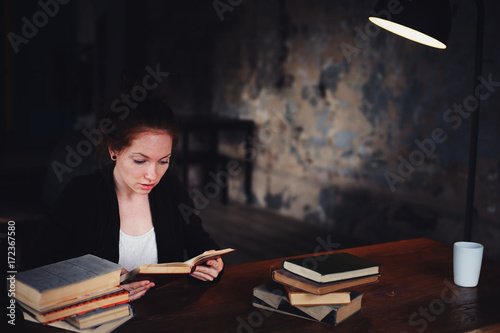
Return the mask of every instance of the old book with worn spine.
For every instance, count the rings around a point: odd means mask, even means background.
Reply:
[[[105,291],[120,285],[120,280],[121,266],[117,264],[93,255],[88,254],[79,257],[66,260],[18,273],[16,276],[16,293],[15,298],[21,302],[38,311],[43,312],[58,307],[58,304],[73,299],[89,294],[97,293],[101,291]]]
[[[307,292],[317,295],[321,295],[358,286],[378,282],[381,274],[371,275],[368,276],[325,283],[318,283],[282,269],[272,271],[272,278],[273,280],[282,284],[288,286]]]
[[[303,306],[322,305],[346,304],[350,303],[351,300],[349,291],[327,293],[322,295],[317,295],[310,293],[301,291],[294,288],[287,286],[283,286],[287,294],[288,300],[290,304],[295,306],[299,305]]]
[[[327,305],[305,306],[295,306],[291,305],[286,296],[286,292],[281,284],[272,281],[263,285],[253,288],[253,294],[252,305],[257,308],[297,317],[313,321],[336,325],[349,318],[361,310],[361,302],[363,294],[359,292],[352,291],[350,295],[351,299],[350,303],[343,305]]]
[[[121,326],[131,319],[136,315],[133,307],[128,303],[129,309],[129,314],[123,317],[115,319],[105,323],[90,328],[80,329],[69,323],[65,320],[61,321],[58,321],[51,323],[45,325],[49,327],[53,327],[64,330],[64,332],[90,333],[106,333],[113,332],[117,328]],[[26,321],[31,323],[42,324],[34,318],[27,312],[23,312],[23,316]],[[29,327],[28,324],[25,325]]]
[[[65,320],[79,329],[86,329],[90,328],[110,322],[117,319],[129,316],[131,309],[129,304],[123,304],[105,308],[100,308],[80,315],[72,316]]]
[[[40,322],[46,324],[65,319],[73,315],[83,314],[100,308],[105,308],[129,302],[129,292],[125,290],[122,290],[108,294],[103,295],[90,299],[84,300],[80,302],[44,312],[42,313],[18,301],[18,303],[24,311],[29,313],[33,317]]]

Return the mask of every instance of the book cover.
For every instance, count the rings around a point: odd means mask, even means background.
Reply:
[[[315,321],[335,325],[337,325],[361,310],[361,303],[363,294],[358,292],[351,292],[351,302],[345,305],[327,305],[305,306],[294,306],[290,304],[286,296],[286,292],[280,284],[273,281],[254,288],[253,292],[252,305],[258,308]]]
[[[43,266],[22,272],[19,272],[16,276],[16,299],[39,311],[43,311],[57,303],[70,299],[76,298],[82,295],[88,294],[120,285],[120,280],[121,266],[117,264],[101,258],[89,254],[83,256]]]
[[[314,294],[319,295],[346,289],[362,285],[378,282],[381,274],[371,275],[367,276],[326,283],[319,283],[282,269],[272,271],[272,279],[277,282],[300,290]]]
[[[321,295],[317,295],[310,293],[298,290],[292,287],[284,286],[290,304],[295,306],[299,305],[303,306],[320,305],[348,304],[351,300],[349,291],[341,292],[336,292],[328,293]]]
[[[122,275],[120,279],[122,283],[126,282],[128,283],[133,281],[146,280],[157,282],[157,280],[166,283],[175,280],[177,274],[189,274],[193,272],[197,265],[200,265],[207,261],[235,251],[235,249],[229,248],[225,249],[204,253],[190,259],[184,262],[176,262],[146,265],[142,265],[127,273]],[[171,277],[162,277],[155,280],[154,274],[171,275]]]
[[[45,324],[65,319],[73,315],[82,314],[100,308],[104,308],[129,302],[128,295],[129,297],[129,292],[125,290],[119,290],[121,291],[99,296],[95,298],[86,300],[79,303],[74,304],[42,313],[21,302],[18,302],[23,311],[27,312],[38,321]]]
[[[367,259],[343,252],[324,255],[320,255],[298,258],[284,260],[282,264],[283,269],[298,275],[320,283],[324,283],[348,279],[365,276],[378,274],[380,264]]]

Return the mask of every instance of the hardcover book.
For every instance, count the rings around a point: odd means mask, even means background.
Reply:
[[[90,294],[109,289],[120,285],[120,280],[121,266],[117,264],[90,254],[55,263],[18,273],[16,276],[16,299],[41,313],[64,301],[77,298],[83,295]]]
[[[325,255],[319,255],[302,258],[297,258],[284,260],[282,265],[285,270],[319,283],[325,283],[355,278],[359,277],[379,274],[379,264],[370,260],[347,253],[342,252]]]
[[[112,306],[129,302],[128,295],[129,297],[129,292],[125,290],[120,290],[120,291],[105,295],[102,295],[95,298],[86,300],[81,302],[45,312],[43,313],[36,310],[21,302],[18,303],[24,311],[29,313],[34,318],[40,322],[45,324],[65,319],[73,315],[83,314],[96,309],[109,307]]]
[[[358,292],[353,291],[350,295],[351,299],[350,303],[343,305],[327,305],[305,306],[294,306],[289,303],[282,285],[273,281],[254,288],[253,293],[252,306],[267,310],[314,321],[335,325],[337,325],[361,310],[361,302],[363,294]]]
[[[349,291],[342,292],[336,292],[328,293],[321,295],[317,295],[306,292],[304,292],[288,286],[284,286],[289,301],[291,305],[298,306],[325,305],[344,304],[348,304],[351,300]]]
[[[36,311],[46,313],[58,309],[84,302],[88,300],[93,299],[106,295],[115,293],[124,289],[119,285],[117,286],[95,292],[89,294],[81,295],[77,297],[61,301],[43,309],[42,311]]]
[[[112,321],[124,317],[129,316],[131,310],[129,304],[123,304],[105,308],[99,308],[95,310],[80,315],[72,316],[66,319],[66,321],[79,329],[85,329],[95,327]]]
[[[122,283],[127,282],[143,280],[151,280],[155,281],[154,274],[190,274],[195,270],[196,266],[202,264],[207,261],[235,251],[233,248],[227,248],[226,249],[203,253],[184,262],[175,262],[156,264],[142,265],[127,273],[122,275],[120,279]],[[166,279],[162,278],[163,282]],[[173,280],[176,277],[172,277]]]
[[[379,280],[380,274],[363,277],[344,280],[326,283],[318,283],[282,269],[272,271],[272,278],[273,280],[282,284],[288,286],[307,292],[314,294],[319,295],[346,289],[366,284],[377,282]]]
[[[132,306],[128,304],[130,310],[129,315],[97,326],[85,329],[79,329],[65,321],[58,321],[53,323],[47,324],[47,326],[56,328],[64,330],[64,332],[90,333],[108,333],[113,331],[124,324],[131,319],[136,315],[134,310]],[[35,319],[27,312],[23,312],[23,316],[26,321],[31,323],[42,324]]]

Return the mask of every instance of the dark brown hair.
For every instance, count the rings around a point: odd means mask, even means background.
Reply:
[[[119,152],[130,146],[138,134],[147,131],[163,131],[170,135],[172,139],[172,148],[175,148],[180,135],[179,125],[173,112],[169,106],[164,102],[162,97],[157,94],[162,89],[151,89],[144,86],[144,78],[147,74],[142,70],[137,70],[137,68],[127,68],[123,70],[121,80],[121,91],[123,92],[120,96],[109,103],[104,115],[99,124],[99,128],[103,139],[101,146],[101,157],[108,155],[108,149]]]
[[[106,122],[101,121],[100,130],[103,135],[103,141],[102,148],[107,151],[109,147],[112,151],[121,151],[130,146],[137,134],[150,130],[157,131],[164,131],[172,137],[174,148],[179,138],[179,127],[173,111],[162,101],[148,97],[144,101],[131,103],[131,106],[124,104],[120,104],[120,107],[116,107],[117,102],[110,104],[112,105],[106,116]]]

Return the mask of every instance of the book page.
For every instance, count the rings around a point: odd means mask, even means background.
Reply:
[[[191,265],[197,265],[214,258],[235,251],[235,250],[231,248],[228,248],[220,250],[205,253],[201,254],[186,261],[184,263]]]

